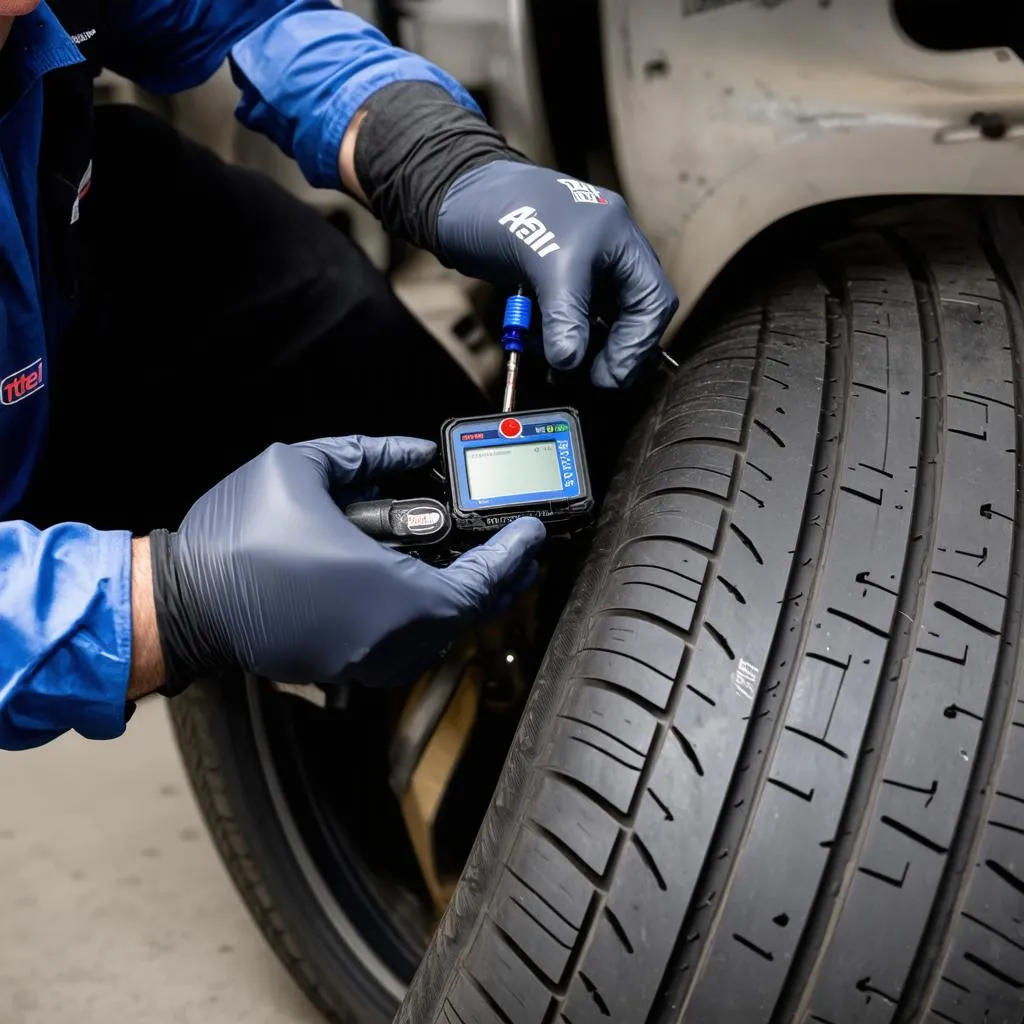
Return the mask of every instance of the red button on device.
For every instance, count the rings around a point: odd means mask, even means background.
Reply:
[[[522,424],[516,418],[506,418],[499,424],[499,431],[502,436],[508,438],[515,438],[521,435],[522,431]]]

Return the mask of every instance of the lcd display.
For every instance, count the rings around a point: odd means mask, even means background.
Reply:
[[[529,442],[512,445],[472,448],[465,451],[466,466],[470,497],[477,501],[537,494],[558,493],[562,491],[562,474],[556,443],[551,442]]]

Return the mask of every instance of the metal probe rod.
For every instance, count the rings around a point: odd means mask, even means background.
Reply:
[[[532,318],[532,302],[524,294],[521,286],[516,295],[510,297],[507,301],[503,326],[502,343],[507,354],[506,379],[502,413],[509,413],[513,411],[516,403],[520,358],[524,348],[525,338],[530,329]]]
[[[507,414],[514,410],[516,400],[520,355],[518,351],[511,350],[508,354],[506,373],[506,379],[502,411]]]

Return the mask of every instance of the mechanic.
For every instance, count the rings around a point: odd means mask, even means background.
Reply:
[[[538,295],[546,356],[557,369],[574,368],[586,355],[591,288],[600,280],[613,285],[621,313],[590,373],[598,387],[626,386],[656,346],[678,304],[656,257],[620,198],[535,166],[507,145],[456,80],[327,0],[0,0],[0,526],[0,748],[35,747],[71,729],[95,740],[119,736],[139,697],[158,691],[172,697],[196,679],[238,669],[289,682],[396,681],[423,667],[468,623],[502,608],[529,580],[545,530],[536,519],[520,520],[443,571],[376,544],[347,522],[338,505],[366,493],[375,479],[427,465],[436,451],[426,440],[446,415],[476,412],[484,401],[345,234],[264,177],[224,163],[139,107],[92,106],[92,79],[107,66],[157,94],[171,94],[206,81],[228,59],[241,95],[237,117],[294,157],[312,185],[344,190],[369,206],[393,235],[431,251],[447,266],[511,289],[523,281]]]

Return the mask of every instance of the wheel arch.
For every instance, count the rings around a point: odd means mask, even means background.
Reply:
[[[681,295],[684,318],[731,259],[766,229],[791,215],[849,199],[922,195],[980,196],[1024,194],[1024,63],[1010,45],[942,52],[924,48],[903,31],[890,0],[790,0],[776,4],[721,0],[687,0],[681,6],[654,0],[600,0],[605,76],[616,165],[622,188]]]

